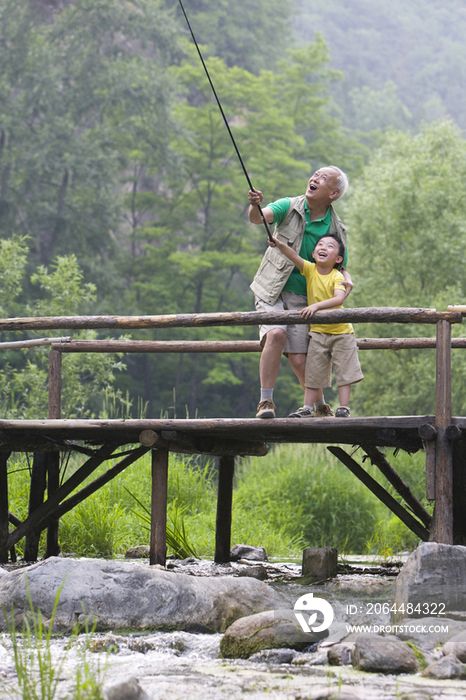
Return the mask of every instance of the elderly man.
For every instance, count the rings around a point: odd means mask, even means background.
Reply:
[[[334,165],[318,169],[309,180],[305,194],[297,197],[280,199],[270,204],[262,210],[267,223],[275,225],[275,236],[289,245],[304,259],[313,262],[312,253],[317,242],[321,237],[329,233],[336,234],[346,247],[346,229],[331,204],[345,193],[348,187],[348,179],[345,173]],[[263,348],[260,363],[261,395],[255,418],[276,418],[276,407],[273,401],[273,392],[282,353],[286,355],[295,374],[304,389],[304,374],[308,342],[308,324],[291,325],[264,325],[260,327],[260,340]],[[307,306],[306,281],[297,268],[275,248],[269,246],[251,285],[255,298],[256,311],[299,310]],[[289,417],[321,417],[334,415],[322,396],[315,403],[315,411],[305,406],[292,413]],[[248,193],[250,205],[248,213],[251,222],[257,224],[263,223],[258,207],[264,198],[262,192],[255,190]],[[347,295],[353,287],[350,275],[344,270]],[[346,251],[343,265],[348,264]]]

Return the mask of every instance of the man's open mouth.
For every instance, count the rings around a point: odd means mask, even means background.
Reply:
[[[309,186],[309,190],[310,189],[314,191],[317,189],[316,185],[312,184],[310,184]]]

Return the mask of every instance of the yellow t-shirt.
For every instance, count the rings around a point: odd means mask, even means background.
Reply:
[[[308,305],[334,297],[334,289],[337,289],[345,291],[345,287],[342,283],[344,280],[343,274],[334,268],[328,275],[322,275],[318,272],[315,264],[304,260],[304,266],[301,273],[306,279]],[[354,332],[352,325],[350,323],[328,324],[311,324],[310,330],[314,332],[333,334],[346,334]],[[332,308],[342,308],[342,304]]]

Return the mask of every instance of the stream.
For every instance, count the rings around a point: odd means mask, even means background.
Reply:
[[[382,700],[400,698],[407,700],[449,700],[466,697],[466,680],[435,681],[416,675],[387,675],[358,672],[350,666],[329,666],[327,662],[326,642],[338,641],[348,633],[347,625],[390,625],[390,614],[384,604],[393,600],[397,567],[371,567],[359,558],[348,563],[348,573],[341,569],[335,579],[305,587],[317,596],[327,599],[334,611],[334,620],[329,631],[331,636],[317,648],[312,647],[302,652],[290,650],[269,650],[258,653],[246,660],[221,659],[219,648],[221,634],[196,634],[184,632],[152,632],[147,634],[109,633],[93,633],[87,653],[83,651],[86,642],[82,634],[69,649],[69,638],[52,638],[51,650],[57,669],[62,663],[56,698],[64,698],[71,690],[77,667],[82,661],[84,653],[93,678],[107,685],[136,678],[142,690],[153,700],[212,700],[244,698],[251,699],[298,700],[328,698],[343,700]],[[268,576],[267,583],[292,606],[302,594],[301,565],[292,562],[264,563]],[[201,576],[234,576],[246,564],[215,565],[210,561],[169,562],[168,567],[187,574]],[[16,679],[9,637],[3,633],[0,648],[0,697],[12,697],[8,693]],[[431,658],[438,658],[442,654],[432,644]],[[355,605],[355,601],[372,600],[369,615],[367,604]],[[129,695],[121,695],[118,700],[129,700]]]

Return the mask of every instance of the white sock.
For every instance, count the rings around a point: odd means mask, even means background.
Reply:
[[[261,394],[260,401],[262,401],[268,399],[272,401],[273,401],[273,395],[274,389],[272,388],[262,388],[261,386]]]
[[[325,399],[323,395],[322,398],[316,401],[314,405],[316,409],[325,404]]]

